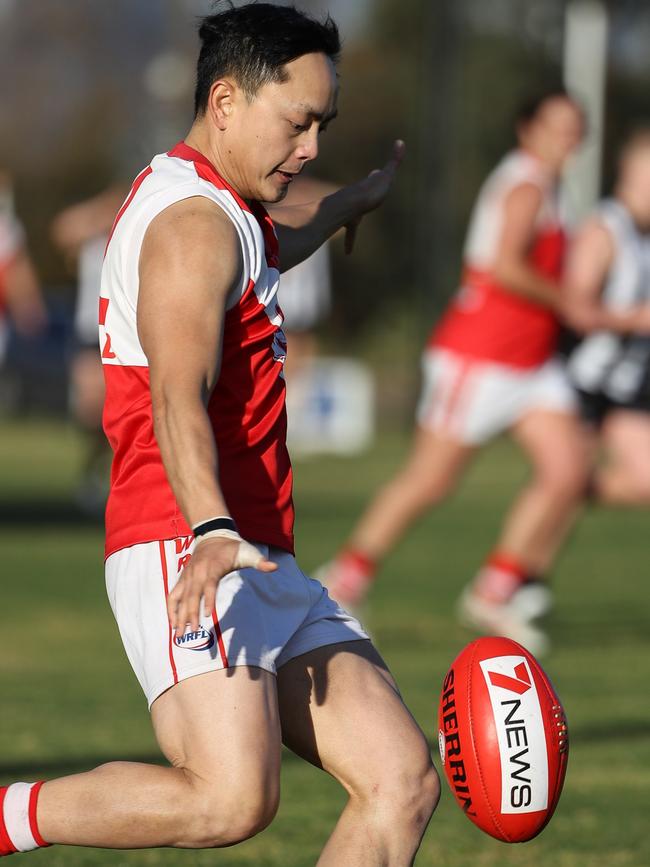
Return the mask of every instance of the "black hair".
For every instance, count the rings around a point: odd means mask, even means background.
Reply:
[[[563,84],[558,83],[552,86],[549,86],[533,94],[529,94],[520,104],[515,115],[515,126],[525,125],[534,119],[544,104],[548,101],[554,99],[563,99],[567,100],[574,105],[581,114],[584,122],[586,120],[583,108],[575,98],[566,88]]]
[[[338,60],[341,47],[338,26],[329,16],[320,22],[291,6],[279,6],[272,3],[252,2],[236,8],[229,1],[226,9],[203,18],[199,28],[199,36],[202,43],[197,64],[197,80],[195,94],[195,116],[205,113],[211,85],[222,76],[232,75],[251,100],[262,85],[275,81],[285,81],[287,77],[284,67],[288,63],[308,53],[325,53],[335,64]]]

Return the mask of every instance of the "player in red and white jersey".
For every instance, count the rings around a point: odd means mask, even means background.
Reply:
[[[403,704],[391,676],[358,622],[329,598],[322,585],[302,574],[293,557],[291,471],[285,443],[282,316],[277,304],[278,271],[302,261],[338,229],[348,226],[353,234],[361,217],[384,200],[402,155],[401,142],[384,169],[316,203],[276,209],[276,225],[258,202],[280,202],[294,176],[318,153],[318,134],[336,114],[338,31],[330,18],[322,25],[291,7],[257,3],[228,8],[202,21],[195,121],[185,141],[158,156],[138,177],[117,218],[106,252],[100,303],[100,339],[107,384],[105,427],[115,453],[107,518],[106,585],[126,650],[150,705],[154,730],[170,767],[116,762],[83,774],[39,784],[17,783],[0,790],[0,854],[9,854],[52,843],[119,848],[228,846],[255,834],[269,823],[278,807],[281,743],[339,780],[350,796],[318,864],[410,865],[440,792],[426,739]]]
[[[37,276],[27,248],[24,229],[14,212],[10,181],[8,176],[0,171],[0,366],[5,358],[9,337],[9,321],[22,336],[33,337],[42,331],[45,326],[47,318],[46,310]]]
[[[96,515],[104,510],[107,492],[110,449],[103,431],[102,422],[105,391],[102,364],[97,342],[97,314],[104,254],[112,224],[128,190],[120,183],[115,183],[90,198],[67,207],[55,216],[51,226],[52,239],[65,258],[67,264],[74,267],[77,275],[77,287],[74,316],[74,343],[70,365],[70,411],[83,433],[85,441],[82,475],[77,491],[77,499],[83,510]]]
[[[540,652],[544,638],[530,618],[540,610],[543,597],[536,580],[549,568],[585,480],[585,447],[575,415],[574,396],[562,367],[554,358],[562,300],[560,281],[565,239],[557,198],[558,179],[564,163],[580,142],[584,123],[581,111],[563,90],[548,92],[526,105],[517,119],[518,148],[504,157],[482,186],[469,224],[460,289],[432,334],[423,357],[424,384],[417,414],[417,426],[413,447],[401,471],[377,494],[336,559],[317,573],[342,605],[360,603],[371,586],[378,564],[422,513],[450,495],[477,449],[494,436],[508,430],[529,458],[534,473],[510,510],[494,550],[461,601],[463,619],[484,632],[505,634]]]

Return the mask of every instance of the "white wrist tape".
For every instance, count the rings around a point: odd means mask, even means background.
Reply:
[[[235,531],[226,529],[216,529],[208,532],[196,538],[195,543],[195,548],[204,541],[211,538],[222,538],[234,541],[239,542],[239,546],[234,565],[235,570],[246,568],[256,568],[265,558],[263,554],[253,545],[245,540]]]

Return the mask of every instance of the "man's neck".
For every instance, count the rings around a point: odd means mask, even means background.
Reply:
[[[201,120],[196,120],[184,140],[186,144],[204,156],[213,166],[221,178],[244,199],[246,199],[235,177],[235,173],[223,157],[217,142]]]

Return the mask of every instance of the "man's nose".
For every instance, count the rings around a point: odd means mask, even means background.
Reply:
[[[297,159],[304,161],[314,160],[318,155],[319,150],[318,131],[316,127],[305,133],[296,152]]]

